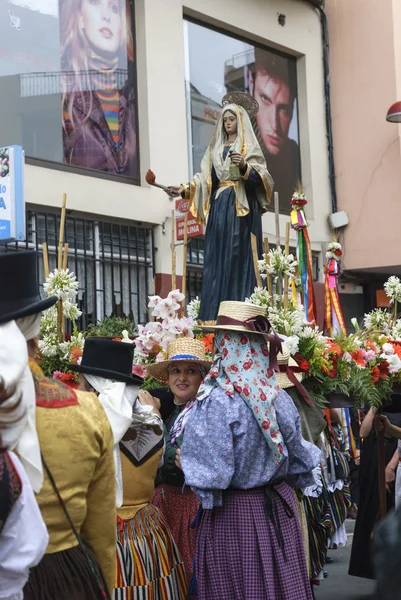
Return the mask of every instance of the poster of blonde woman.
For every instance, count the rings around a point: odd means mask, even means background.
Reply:
[[[137,118],[134,78],[134,43],[132,33],[132,14],[129,0],[60,0],[60,37],[61,59],[63,149],[64,163],[137,179],[138,173]]]

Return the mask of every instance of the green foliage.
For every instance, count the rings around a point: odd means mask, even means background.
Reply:
[[[97,323],[89,325],[87,332],[88,337],[102,336],[109,337],[122,337],[122,333],[124,330],[128,330],[128,335],[131,337],[137,334],[136,326],[134,320],[115,316],[108,317],[105,317],[102,321],[98,321]]]
[[[149,390],[151,389],[163,387],[168,388],[168,385],[164,382],[162,382],[148,375],[146,375],[143,383],[140,389],[145,390]]]

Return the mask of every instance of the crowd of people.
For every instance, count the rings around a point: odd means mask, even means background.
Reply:
[[[376,417],[370,410],[361,424],[360,437],[365,440],[359,468],[359,412],[318,408],[306,395],[299,371],[285,346],[269,329],[262,307],[240,302],[221,302],[216,324],[207,326],[214,334],[213,359],[207,360],[203,341],[180,336],[170,343],[166,360],[148,366],[149,376],[168,383],[169,390],[141,391],[142,380],[132,373],[134,344],[88,337],[80,364],[69,365],[80,375],[77,391],[56,380],[45,378],[36,359],[41,314],[58,300],[54,297],[40,299],[35,252],[0,253],[0,271],[9,284],[0,288],[0,596],[1,600],[167,599],[272,600],[313,599],[313,586],[323,580],[329,550],[346,544],[345,519],[359,505],[350,574],[373,577],[368,545],[377,516],[378,500],[374,461],[375,430],[385,429],[389,487],[399,461],[395,440],[401,435],[392,415]]]

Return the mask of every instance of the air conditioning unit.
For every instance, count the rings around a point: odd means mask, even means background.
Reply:
[[[340,211],[335,213],[330,214],[328,218],[331,229],[336,230],[336,229],[340,229],[346,227],[349,223],[348,214],[344,211]]]

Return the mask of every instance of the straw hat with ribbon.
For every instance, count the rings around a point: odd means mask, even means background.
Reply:
[[[271,329],[271,325],[266,317],[265,308],[250,303],[233,301],[224,301],[220,303],[217,321],[213,324],[204,324],[202,328],[209,331],[223,330],[227,330],[253,334],[263,335],[266,341],[269,345],[270,367],[278,372],[277,355],[281,350],[281,338]]]
[[[291,356],[287,346],[283,342],[282,346],[282,350],[278,355],[278,363],[280,371],[276,376],[279,387],[285,389],[292,387],[295,387],[309,406],[313,405],[308,393],[301,382],[305,371],[299,367],[297,363]]]
[[[168,369],[171,364],[175,362],[191,362],[203,366],[208,371],[212,363],[206,359],[205,347],[202,341],[196,339],[185,337],[180,337],[169,343],[167,351],[168,356],[166,360],[146,366],[147,373],[159,381],[167,381],[169,376]]]

